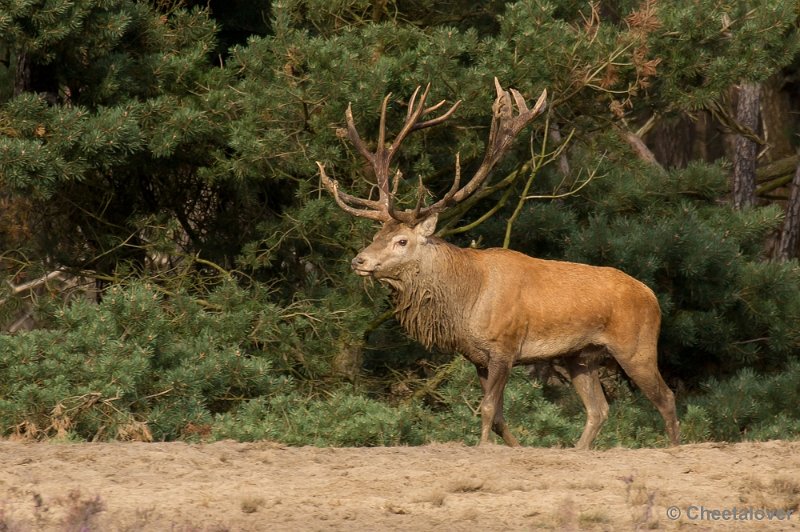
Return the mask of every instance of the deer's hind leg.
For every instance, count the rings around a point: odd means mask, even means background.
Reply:
[[[593,351],[587,354],[582,353],[566,358],[565,364],[574,386],[585,407],[587,414],[585,427],[575,449],[585,450],[589,449],[608,416],[609,407],[598,374],[596,355]]]
[[[644,349],[637,353],[635,357],[616,357],[620,365],[625,372],[651,402],[656,406],[664,421],[667,434],[671,445],[676,446],[680,444],[680,430],[677,415],[674,395],[664,381],[657,366],[656,357],[656,350],[654,346],[652,348]]]

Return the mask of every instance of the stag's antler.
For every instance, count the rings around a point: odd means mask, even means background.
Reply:
[[[390,145],[386,147],[386,110],[391,94],[387,94],[382,103],[377,146],[374,153],[369,151],[357,131],[352,114],[352,109],[349,104],[345,114],[347,125],[346,136],[364,158],[369,161],[375,172],[379,194],[379,200],[362,199],[339,191],[337,182],[328,177],[322,164],[317,162],[323,184],[333,195],[339,206],[347,212],[353,215],[385,222],[393,218],[404,221],[409,218],[408,213],[394,210],[394,197],[402,175],[399,170],[395,173],[393,186],[390,191],[389,178],[391,161],[401,144],[410,132],[436,125],[445,121],[455,112],[461,102],[456,102],[445,114],[425,121],[419,121],[425,116],[441,108],[447,102],[443,101],[425,109],[425,104],[430,88],[429,84],[417,102],[420,87],[414,91],[409,102],[405,123]],[[421,198],[417,205],[421,206]]]
[[[345,134],[361,155],[369,161],[375,171],[379,195],[378,200],[362,199],[338,190],[338,183],[327,176],[323,164],[317,162],[323,184],[333,196],[340,208],[353,215],[385,222],[393,219],[412,225],[426,218],[466,199],[482,185],[494,166],[510,148],[515,137],[537,116],[544,110],[547,93],[543,91],[533,109],[529,109],[520,93],[514,89],[504,91],[495,77],[497,97],[493,105],[493,115],[487,147],[482,163],[467,184],[460,188],[460,161],[457,155],[454,183],[444,197],[430,206],[422,207],[425,189],[420,181],[415,209],[402,211],[395,209],[394,203],[399,181],[402,177],[400,170],[396,170],[391,188],[389,182],[390,164],[400,145],[409,133],[439,124],[447,120],[462,102],[457,102],[443,115],[421,122],[422,117],[436,111],[445,104],[444,100],[428,108],[424,106],[430,88],[429,84],[415,105],[419,87],[414,92],[410,100],[404,125],[390,145],[386,147],[386,110],[391,93],[385,97],[382,104],[377,147],[375,152],[370,152],[356,130],[350,105],[346,111],[347,130]],[[518,113],[514,114],[514,102]]]

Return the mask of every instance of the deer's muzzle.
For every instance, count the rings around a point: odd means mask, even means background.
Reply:
[[[351,267],[357,275],[362,276],[368,276],[372,274],[374,270],[374,266],[370,267],[367,263],[366,258],[359,254],[351,262]]]

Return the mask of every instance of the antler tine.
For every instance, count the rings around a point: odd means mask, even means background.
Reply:
[[[345,112],[345,116],[347,125],[347,137],[361,155],[372,163],[374,160],[374,156],[367,148],[360,136],[356,128],[352,112],[352,105],[349,103]]]
[[[338,199],[347,204],[362,207],[373,210],[379,210],[382,206],[381,202],[373,200],[359,198],[342,191],[339,188],[338,181],[330,179],[326,172],[323,164],[318,161],[316,163],[320,171],[321,180],[325,188]]]
[[[409,100],[406,116],[406,122],[411,121],[411,116],[415,108],[415,101],[421,87],[422,86],[417,86],[411,96]],[[427,93],[427,87],[426,89],[426,95]],[[430,84],[427,86],[430,87]],[[424,95],[423,98],[424,101]]]
[[[379,129],[379,136],[374,157],[371,161],[375,170],[377,184],[379,189],[379,194],[382,201],[386,204],[390,193],[389,186],[389,167],[392,156],[391,150],[387,153],[385,144],[386,142],[386,116],[387,108],[391,93],[388,93],[384,98],[381,107]]]
[[[428,215],[429,208],[423,209],[422,206],[427,191],[420,175],[417,191],[417,200],[414,209],[410,211],[399,211],[394,208],[394,196],[390,197],[389,208],[389,213],[392,218],[403,223],[414,225]]]
[[[389,100],[391,96],[391,92],[384,97],[381,107],[380,115],[379,132],[379,136],[378,140],[377,151],[379,152],[385,147],[386,127],[386,113]]]
[[[349,214],[359,217],[371,219],[382,222],[386,222],[391,218],[383,203],[376,201],[361,199],[339,191],[338,185],[337,181],[330,179],[325,171],[324,165],[318,161],[316,163],[319,169],[322,182],[325,187],[333,196],[338,206],[343,210]],[[352,203],[366,208],[355,208],[347,203]]]
[[[455,174],[453,183],[444,197],[427,207],[418,211],[415,210],[419,220],[432,214],[441,212],[445,209],[450,206],[453,198],[459,189],[461,177],[460,152],[459,154],[457,151],[455,165]]]
[[[423,183],[422,177],[419,175],[419,179],[417,191],[417,201],[415,207],[411,213],[412,220],[420,220],[420,213],[423,203],[424,198],[427,193],[427,190]]]
[[[529,112],[529,110],[525,101],[521,94],[516,90],[510,87],[510,91],[520,112],[521,116]]]
[[[393,156],[397,149],[404,140],[407,135],[413,130],[414,126],[422,115],[425,110],[424,105],[430,89],[430,82],[426,87],[415,106],[416,95],[419,89],[415,90],[412,98],[409,102],[409,106],[405,123],[394,139],[390,148],[389,159]]]
[[[530,112],[535,114],[537,116],[542,113],[546,105],[547,97],[547,90],[544,88],[538,99],[534,107]]]
[[[398,169],[395,174],[393,181],[393,185],[391,195],[394,196],[396,195],[399,187],[399,183],[402,178],[402,172]]]
[[[402,179],[403,175],[401,170],[397,169],[394,176],[391,194],[388,195],[387,200],[387,213],[390,218],[400,221],[407,221],[404,215],[408,214],[398,210],[395,207],[395,201],[397,192],[399,187],[399,183]]]
[[[452,201],[455,195],[459,190],[461,180],[461,176],[460,153],[457,152],[455,166],[455,176],[451,187],[442,199],[436,202],[425,210],[423,214],[427,215],[440,212],[448,207]]]
[[[392,193],[388,195],[387,200],[387,209],[386,207],[387,214],[390,218],[401,221],[405,221],[403,218],[403,211],[399,211],[395,209],[395,204],[396,194],[400,181],[402,178],[402,172],[398,169],[395,174],[393,181]]]
[[[442,100],[437,103],[426,109],[425,110],[422,114],[425,115],[432,112],[437,110],[441,107],[446,103],[446,100]]]
[[[415,131],[437,125],[449,119],[455,112],[462,102],[461,100],[457,100],[447,112],[440,116],[426,121],[415,124],[412,128],[412,131]],[[425,110],[421,115],[425,115],[438,109],[447,102],[444,99],[435,105]]]

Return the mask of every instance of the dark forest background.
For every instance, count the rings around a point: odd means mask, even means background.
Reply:
[[[458,245],[507,246],[535,256],[615,266],[645,282],[657,293],[664,313],[659,362],[669,385],[677,391],[685,441],[796,438],[800,431],[800,160],[797,153],[800,104],[798,6],[787,0],[572,1],[301,0],[265,1],[0,0],[0,393],[0,432],[3,436],[83,440],[272,439],[294,444],[339,445],[416,444],[434,440],[477,441],[480,392],[473,368],[458,357],[429,352],[405,338],[392,318],[385,290],[351,275],[348,263],[376,228],[341,211],[321,187],[315,160],[349,190],[366,197],[373,179],[357,152],[338,134],[349,102],[363,136],[374,143],[381,99],[390,91],[389,130],[401,123],[412,91],[430,82],[430,101],[464,101],[451,121],[409,137],[396,161],[410,181],[399,193],[411,199],[419,176],[435,199],[449,189],[457,152],[466,171],[479,165],[487,136],[496,77],[531,100],[547,88],[550,105],[493,173],[477,200],[447,213],[439,233]],[[519,368],[507,390],[507,417],[524,445],[572,445],[582,429],[583,408],[556,366]],[[657,414],[610,362],[602,377],[613,411],[599,445],[663,445],[665,437]]]

